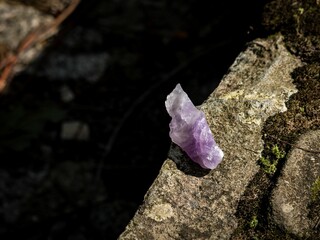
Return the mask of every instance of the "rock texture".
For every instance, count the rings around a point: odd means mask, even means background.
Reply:
[[[0,92],[6,85],[7,78],[10,78],[10,73],[15,74],[23,70],[40,56],[44,49],[49,45],[47,39],[57,34],[60,27],[54,24],[59,17],[55,18],[53,14],[58,14],[68,6],[69,0],[36,1],[21,1],[9,0],[7,1],[0,1],[0,69],[1,73],[0,78]],[[81,57],[78,61],[68,62],[69,66],[68,71],[71,67],[71,63],[81,64],[82,69],[88,69],[84,63],[86,57]],[[66,64],[63,57],[55,56],[57,60],[53,61],[51,65]],[[79,1],[74,1],[72,7],[76,7]],[[99,63],[89,60],[90,65]],[[74,10],[74,8],[70,8],[69,12]],[[103,57],[104,61],[106,57],[104,53]],[[87,72],[89,71],[84,70],[80,73]],[[90,76],[94,74],[93,70]],[[7,67],[9,69],[2,70]],[[79,78],[79,74],[75,76]],[[64,15],[66,18],[68,15]]]
[[[308,237],[312,231],[314,231],[318,223],[319,219],[310,217],[310,209],[309,207],[313,200],[312,197],[312,185],[320,174],[320,154],[312,152],[305,151],[299,148],[293,148],[287,160],[286,164],[278,181],[278,185],[274,190],[272,199],[273,217],[275,221],[289,232],[302,237]],[[310,131],[300,137],[295,145],[305,149],[308,149],[319,152],[320,148],[320,130],[315,131]]]
[[[120,235],[119,239],[208,239],[228,239],[237,226],[237,220],[234,214],[239,200],[249,182],[257,172],[259,168],[256,163],[263,148],[263,143],[261,139],[261,131],[264,121],[270,116],[287,110],[285,104],[291,94],[297,92],[290,75],[294,68],[300,65],[300,61],[289,53],[284,46],[281,35],[278,35],[268,39],[258,39],[252,42],[244,52],[240,54],[219,86],[200,107],[206,115],[207,120],[218,144],[225,153],[224,161],[213,171],[204,170],[188,160],[186,155],[177,146],[173,145],[169,152],[169,157],[164,163],[157,178],[145,196],[144,202],[138,210],[124,232]]]
[[[45,14],[34,8],[17,4],[8,4],[4,2],[0,2],[0,69],[2,74],[3,62],[11,53],[16,53],[19,46],[24,39],[29,34],[39,28],[47,26],[53,22],[54,20],[53,16]],[[13,72],[16,73],[20,72],[37,57],[38,57],[43,50],[45,45],[46,44],[37,44],[31,48],[28,49],[17,57],[20,59],[13,69]],[[0,83],[0,87],[2,91],[4,83]],[[55,33],[54,31],[49,34],[53,35]]]
[[[49,24],[53,21],[53,16],[42,13],[32,7],[28,7],[23,5],[13,4],[15,5],[4,3],[6,2],[0,2],[0,43],[8,45],[10,50],[14,50],[27,34],[31,31],[41,26],[45,26]]]

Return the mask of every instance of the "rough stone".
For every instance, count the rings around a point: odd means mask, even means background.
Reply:
[[[286,111],[285,103],[296,90],[290,75],[293,69],[300,65],[300,61],[289,53],[284,46],[280,34],[272,38],[264,39],[258,39],[249,44],[247,49],[239,55],[218,87],[200,107],[205,114],[210,128],[213,133],[218,144],[225,153],[224,160],[214,171],[207,171],[202,169],[192,162],[188,158],[178,147],[173,144],[169,152],[168,158],[164,163],[158,176],[145,196],[144,201],[129,224],[124,232],[120,235],[119,239],[221,239],[228,239],[237,226],[237,220],[235,216],[237,204],[247,185],[259,169],[257,161],[263,148],[261,133],[263,124],[268,117],[280,112]],[[158,216],[161,206],[166,206],[165,217],[155,218],[151,216]]]
[[[17,48],[30,33],[40,28],[44,28],[48,26],[54,21],[54,17],[50,14],[46,14],[32,7],[19,4],[8,4],[0,0],[0,65],[5,58],[9,55],[17,52]],[[22,71],[44,51],[46,44],[43,40],[30,47],[24,51],[19,53],[18,58],[18,62],[13,69],[13,73],[18,73]],[[57,33],[57,29],[54,29],[46,34],[46,39],[53,35]]]
[[[105,72],[109,64],[110,55],[106,52],[101,50],[97,51],[96,48],[102,47],[104,43],[102,34],[91,28],[76,27],[64,36],[64,41],[55,48],[55,51],[51,51],[45,54],[45,56],[40,56],[35,63],[35,64],[27,69],[28,73],[38,77],[45,77],[46,79],[63,81],[70,80],[86,80],[93,83],[100,79]],[[45,64],[46,68],[42,67]]]
[[[69,121],[71,122],[66,122],[62,124],[61,137],[64,140],[82,140],[84,141],[89,139],[90,134],[90,130],[89,126],[85,123],[77,121]]]
[[[13,50],[17,48],[22,39],[31,31],[41,26],[45,26],[49,24],[53,21],[53,16],[47,15],[40,12],[32,7],[25,6],[17,4],[12,5],[4,2],[0,2],[0,42],[7,44],[10,49]]]
[[[289,232],[301,237],[309,237],[314,228],[317,224],[318,219],[310,217],[310,211],[309,207],[313,200],[311,188],[316,179],[320,176],[320,154],[306,151],[296,147],[294,147],[290,153],[285,166],[279,179],[277,187],[274,190],[272,196],[272,201],[273,217],[276,222]],[[315,131],[310,131],[300,137],[295,146],[315,151],[319,151],[320,147],[320,130]]]
[[[27,69],[28,73],[39,76],[46,77],[50,79],[84,78],[90,81],[95,81],[103,74],[106,67],[106,61],[109,57],[107,53],[85,54],[81,54],[71,57],[72,54],[66,54],[66,49],[70,50],[70,46],[72,43],[70,36],[66,40],[66,45],[63,50],[63,53],[54,51],[47,58],[40,54],[50,45],[50,41],[45,41],[59,32],[60,26],[51,29],[47,32],[47,28],[55,21],[54,15],[58,14],[70,4],[70,0],[29,1],[23,1],[9,0],[7,1],[0,1],[0,65],[8,56],[18,53],[18,62],[14,65],[13,72],[15,74]],[[91,31],[86,34],[80,31],[76,28],[74,32],[73,38],[79,40],[90,40],[95,43],[102,42],[102,38],[95,32]],[[22,51],[17,51],[21,43],[32,33],[40,33],[39,39]],[[38,62],[41,67],[33,67],[30,63]],[[46,64],[46,68],[42,67]],[[60,66],[64,66],[63,70]]]
[[[60,93],[61,99],[63,102],[69,102],[73,100],[74,100],[75,97],[73,92],[67,85],[63,85],[60,89]]]
[[[98,80],[103,74],[106,70],[109,57],[108,53],[101,53],[79,54],[64,54],[60,52],[51,52],[47,58],[46,63],[47,68],[41,68],[37,67],[29,70],[29,72],[36,76],[45,77],[52,80],[64,80],[69,79],[73,80],[80,79],[84,79],[90,82],[94,82]],[[40,62],[43,59],[39,59]],[[61,66],[65,66],[62,69]]]

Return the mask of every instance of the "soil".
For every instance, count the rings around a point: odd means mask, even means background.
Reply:
[[[263,34],[259,25],[263,4],[256,1],[212,1],[206,4],[194,1],[115,1],[83,1],[62,27],[58,35],[53,38],[40,60],[36,61],[24,71],[14,77],[8,89],[0,97],[0,239],[116,239],[128,223],[143,200],[143,196],[156,177],[169,149],[170,143],[168,124],[170,120],[163,102],[178,82],[197,106],[201,104],[215,88],[236,57],[245,47],[245,43]],[[108,53],[108,66],[94,83],[84,77],[59,79],[53,79],[37,75],[37,71],[48,68],[46,57],[66,52],[71,56],[81,53]],[[70,120],[86,123],[90,130],[90,136],[87,140],[65,139],[61,137],[61,126]],[[87,45],[80,40],[72,42],[71,49],[64,41],[78,29],[88,29],[102,36],[102,41]],[[61,87],[69,87],[75,97],[71,102],[61,100]]]

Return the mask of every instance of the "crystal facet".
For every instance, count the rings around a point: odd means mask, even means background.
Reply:
[[[223,153],[214,140],[212,133],[207,123],[204,113],[196,108],[191,101],[188,96],[183,90],[179,83],[175,88],[167,97],[165,104],[168,112],[172,119],[169,125],[170,127],[170,132],[169,134],[173,142],[182,148],[194,162],[198,163],[202,168],[209,169],[214,169],[222,160],[224,154]]]

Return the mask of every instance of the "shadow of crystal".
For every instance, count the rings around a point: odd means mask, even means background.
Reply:
[[[183,172],[187,175],[189,175],[197,177],[202,177],[208,174],[212,170],[202,168],[201,166],[191,160],[189,156],[177,145],[175,143],[171,143],[170,149],[168,155],[168,157],[176,163],[177,169],[178,169]]]

